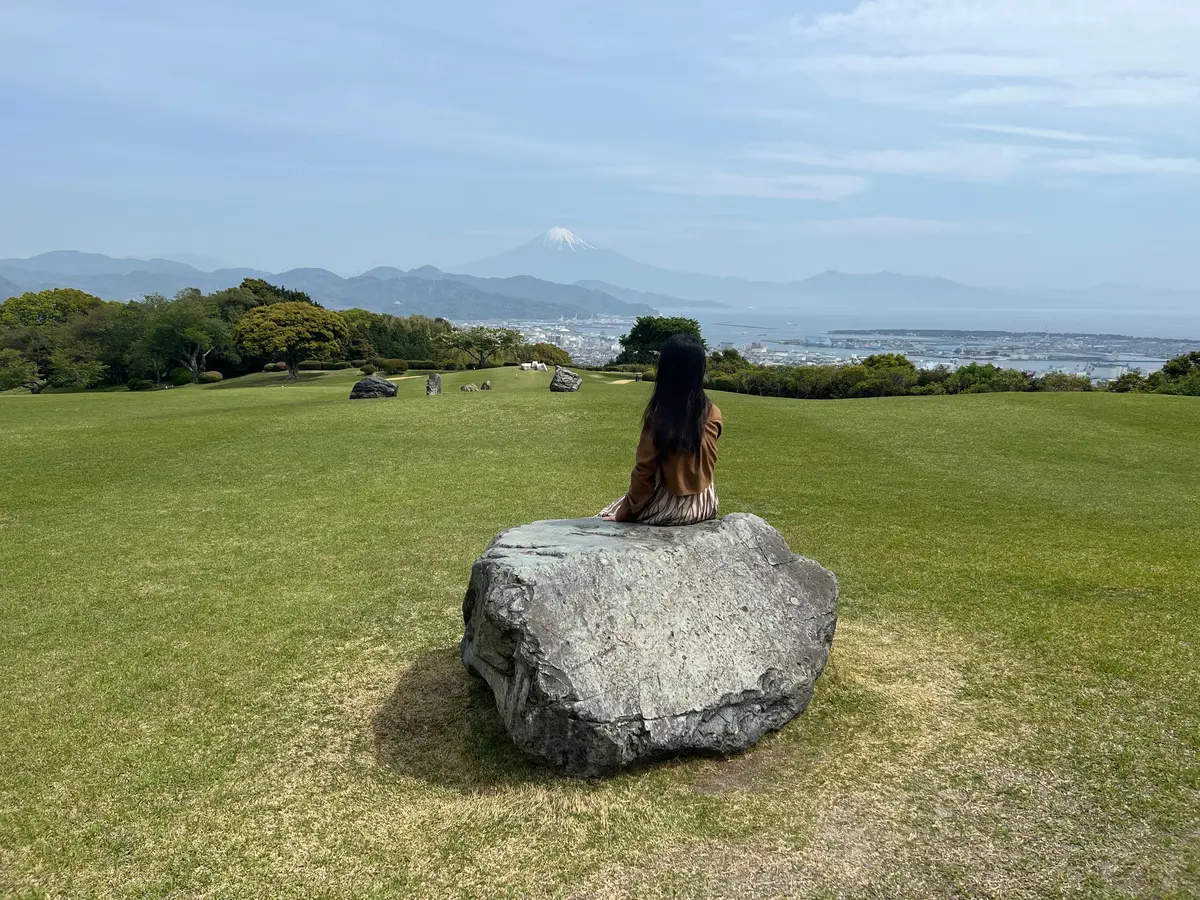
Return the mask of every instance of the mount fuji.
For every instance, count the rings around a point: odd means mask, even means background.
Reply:
[[[457,271],[479,276],[506,277],[523,274],[558,282],[582,285],[620,296],[624,290],[641,293],[656,306],[689,305],[789,309],[818,308],[847,301],[864,308],[903,309],[916,303],[971,307],[1021,305],[1022,299],[1000,292],[959,284],[947,280],[886,273],[860,276],[829,271],[800,281],[778,283],[674,271],[638,262],[614,251],[596,247],[563,227],[554,227],[532,241],[501,254],[474,263],[455,267]],[[666,303],[669,298],[684,298],[676,304]],[[1026,306],[1036,302],[1025,298]]]
[[[921,313],[954,314],[973,311],[1003,324],[1009,313],[1033,314],[1052,308],[1070,316],[1072,330],[1088,330],[1097,310],[1127,310],[1143,302],[1165,312],[1189,312],[1194,316],[1199,293],[1157,291],[1134,285],[1106,286],[1076,291],[1013,292],[966,285],[943,278],[892,273],[856,274],[827,271],[802,280],[780,283],[673,271],[636,261],[611,250],[598,248],[564,228],[555,227],[530,242],[493,257],[455,268],[471,274],[505,277],[522,274],[596,289],[632,302],[642,301],[664,309],[719,305],[794,313],[839,310],[891,318]]]
[[[563,227],[553,227],[526,244],[492,257],[469,264],[454,267],[455,271],[477,276],[506,278],[521,275],[529,275],[546,280],[572,284],[581,281],[601,281],[639,290],[671,294],[662,288],[679,277],[677,273],[636,262],[612,250],[600,249]]]

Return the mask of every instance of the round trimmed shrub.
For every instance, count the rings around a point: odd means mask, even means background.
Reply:
[[[436,370],[438,367],[434,361],[430,360],[410,360],[408,366],[409,370]]]
[[[223,375],[218,371],[207,371],[202,373],[199,379],[199,383],[204,384],[211,384],[221,382],[223,379]]]
[[[401,359],[379,359],[375,361],[378,368],[388,375],[401,375],[408,371],[409,365],[408,361]]]
[[[368,376],[373,375],[377,372],[377,368],[373,365],[369,364],[365,364],[361,366],[360,370],[363,375]]]
[[[146,379],[132,378],[127,383],[128,390],[133,391],[144,391],[154,389],[154,382]]]
[[[287,366],[286,362],[273,362],[266,365],[263,370],[265,372],[278,372],[287,371]]]
[[[716,374],[710,376],[707,383],[706,388],[713,391],[738,392],[742,390],[741,379],[738,375],[732,374]],[[644,376],[642,380],[646,380]]]
[[[191,372],[187,369],[179,366],[171,371],[169,377],[170,382],[175,386],[181,386],[191,384],[193,380]]]

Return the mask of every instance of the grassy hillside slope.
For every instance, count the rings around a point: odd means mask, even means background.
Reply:
[[[401,381],[397,400],[348,402],[350,374],[320,375],[284,388],[273,375],[165,392],[0,396],[0,893],[164,895],[669,896],[1192,895],[1200,891],[1200,539],[1200,405],[1188,397],[1012,394],[814,403],[716,394],[727,424],[717,476],[723,511],[754,511],[840,576],[844,595],[833,657],[807,714],[734,761],[687,759],[596,784],[560,781],[511,751],[487,695],[471,684],[455,658],[469,564],[499,529],[534,519],[592,514],[623,490],[648,386],[588,376],[579,395],[549,394],[546,374],[492,372],[493,393],[459,393],[467,374],[446,376],[447,395],[426,399],[421,377]]]

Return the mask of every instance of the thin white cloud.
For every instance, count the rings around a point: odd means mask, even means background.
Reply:
[[[1100,143],[1119,144],[1130,143],[1130,139],[1124,138],[1090,134],[1052,129],[996,124],[967,123],[953,125],[957,128],[981,132],[1069,143],[1095,144]]]
[[[1068,107],[1160,107],[1200,105],[1200,3],[1190,0],[1069,0],[1048,3],[1041,0],[862,0],[847,11],[797,17],[790,28],[795,52],[773,64],[829,81],[828,90],[891,103],[899,96],[915,103],[954,103],[961,106],[1047,104]]]
[[[653,174],[654,170],[651,166],[640,164],[602,165],[596,168],[596,174],[604,177],[621,178],[647,176]]]
[[[955,94],[949,99],[952,105],[963,107],[1053,105],[1076,108],[1122,107],[1151,109],[1200,104],[1200,79],[1173,77],[1115,77],[1100,79],[1076,79],[1060,84],[1015,84],[998,87],[969,89]]]
[[[826,118],[825,114],[811,110],[782,108],[770,108],[766,109],[757,109],[741,112],[739,115],[779,122],[798,122],[809,123],[819,121]]]
[[[817,220],[800,223],[796,230],[806,234],[836,236],[938,234],[960,232],[968,229],[963,224],[955,222],[907,217],[882,216]]]
[[[748,152],[749,157],[758,162],[772,162],[804,167],[876,174],[936,178],[958,181],[1003,183],[1015,177],[1043,177],[1053,173],[1070,172],[1092,175],[1200,175],[1200,158],[1151,156],[1128,153],[1101,153],[1079,149],[1025,144],[946,142],[921,148],[836,152],[803,146],[757,147]],[[1071,143],[1086,136],[1067,133],[1064,142]],[[1012,128],[1019,135],[1039,131],[1035,129]]]
[[[785,61],[779,65],[781,69],[802,73],[865,76],[887,76],[925,74],[964,76],[984,78],[1021,78],[1052,77],[1066,74],[1067,70],[1053,60],[960,53],[937,53],[904,55],[851,53],[819,54]]]
[[[1033,159],[1053,151],[1042,147],[994,143],[946,142],[924,148],[910,149],[891,149],[835,153],[808,148],[758,148],[749,152],[754,160],[779,162],[805,166],[887,174],[941,177],[973,181],[1002,181],[1009,178]]]
[[[1091,156],[1057,161],[1052,164],[1053,168],[1069,171],[1094,174],[1109,174],[1116,175],[1131,174],[1200,175],[1200,158],[1164,158],[1146,157],[1128,154],[1097,154]]]
[[[724,172],[711,172],[699,175],[667,180],[652,186],[659,192],[705,197],[749,197],[769,199],[788,199],[836,201],[863,193],[869,186],[867,179],[854,175],[800,175],[766,176],[740,174]]]

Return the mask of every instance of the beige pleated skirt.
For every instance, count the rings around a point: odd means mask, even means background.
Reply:
[[[713,483],[701,493],[679,496],[671,494],[660,482],[650,499],[633,521],[644,524],[663,526],[677,526],[694,524],[716,518],[718,511],[718,500]],[[622,496],[610,504],[597,515],[601,516],[613,514],[626,499]]]

